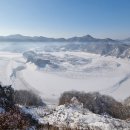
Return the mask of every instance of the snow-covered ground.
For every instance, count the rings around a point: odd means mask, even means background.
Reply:
[[[57,103],[59,98],[60,94],[64,92],[64,91],[75,90],[88,92],[93,91],[98,91],[105,94],[109,94],[119,100],[122,100],[127,97],[130,96],[129,92],[130,90],[129,86],[130,82],[130,60],[124,59],[108,56],[101,56],[96,54],[92,54],[84,52],[43,52],[43,56],[45,55],[46,58],[51,59],[53,63],[57,64],[56,68],[51,65],[47,65],[42,69],[37,66],[33,63],[26,63],[26,59],[24,59],[22,53],[0,52],[0,81],[4,84],[12,84],[15,89],[31,89],[42,96],[45,101],[51,103]]]
[[[5,85],[13,84],[12,83],[12,82],[10,78],[11,75],[14,68],[18,66],[19,66],[19,60],[21,63],[21,59],[19,58],[22,58],[22,54],[18,53],[4,52],[0,52],[0,82]],[[16,62],[15,59],[18,59]]]
[[[130,130],[130,122],[117,119],[110,117],[107,115],[101,115],[95,114],[86,109],[83,108],[82,103],[79,103],[76,99],[76,98],[71,99],[73,100],[71,104],[63,105],[61,105],[55,108],[55,109],[44,108],[38,107],[40,108],[26,108],[22,106],[20,106],[21,109],[23,113],[31,114],[33,118],[37,120],[39,123],[44,125],[47,124],[61,128],[68,128],[86,130],[84,129],[103,130]]]
[[[116,99],[121,100],[129,96],[129,86],[130,78],[129,80],[130,73],[129,64],[130,66],[130,61],[127,59],[123,59],[112,57],[106,57],[94,54],[79,52],[58,52],[54,53],[54,52],[50,54],[59,58],[57,59],[65,60],[59,63],[58,64],[59,68],[56,70],[47,65],[42,70],[32,63],[27,63],[26,65],[26,69],[24,69],[21,73],[21,78],[22,78],[29,84],[38,90],[44,98],[48,99],[57,100],[61,93],[65,92],[63,91],[75,90],[88,92],[91,91],[100,91],[100,92],[105,94],[109,94],[115,97]],[[90,62],[86,61],[79,64],[77,64],[74,60],[72,64],[72,58],[81,59],[83,58],[87,60],[88,60],[89,58]],[[125,86],[125,89],[122,93],[122,90]],[[66,55],[68,59],[66,60]],[[57,60],[55,60],[56,64]]]

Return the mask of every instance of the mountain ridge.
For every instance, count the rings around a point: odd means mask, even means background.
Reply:
[[[1,36],[0,37],[0,42],[101,42],[99,41],[104,42],[118,42],[118,40],[116,40],[109,38],[99,39],[101,38],[95,38],[90,35],[86,35],[79,37],[77,36],[69,38],[52,38],[41,36],[26,36],[19,34],[13,34],[15,35]]]

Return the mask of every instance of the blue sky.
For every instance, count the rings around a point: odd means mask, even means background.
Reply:
[[[49,37],[63,37],[80,36],[84,35],[89,34],[95,37],[106,38],[104,37],[119,38],[123,38],[130,37],[130,0],[0,0],[0,35],[18,34],[29,35],[33,36],[36,35],[41,35]]]

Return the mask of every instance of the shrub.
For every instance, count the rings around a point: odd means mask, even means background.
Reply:
[[[12,85],[6,86],[2,86],[0,83],[0,107],[7,109],[8,109],[14,106],[14,99],[13,101],[14,97],[14,91],[12,87],[10,86]]]
[[[4,111],[0,113],[0,130],[6,130],[23,129],[28,129],[30,126],[37,125],[37,121],[34,120],[31,115],[27,114],[24,114],[24,113],[19,110],[21,109],[16,106],[15,105],[15,100],[13,99],[17,98],[16,95],[16,93],[10,85],[8,86],[2,86],[0,83],[0,106]],[[42,102],[41,99],[37,96],[33,94],[32,95],[29,93],[23,93],[25,95],[19,95],[25,97],[26,97],[27,99],[27,94],[30,96],[30,95],[33,97],[28,97],[28,98],[32,98],[30,100],[35,102],[31,104],[37,103],[38,105],[43,103]]]
[[[0,113],[0,130],[7,130],[22,129],[26,129],[30,127],[32,124],[33,126],[32,121],[28,116],[29,115],[26,115],[20,112],[20,110],[18,108],[14,107],[15,108],[11,108],[10,111],[4,113]]]
[[[31,91],[23,90],[16,90],[14,96],[14,100],[16,105],[17,104],[28,106],[42,106],[46,104],[44,102],[43,104],[42,98],[41,100],[40,96],[37,95]]]
[[[124,101],[124,105],[129,106],[130,106],[130,97],[126,98]]]
[[[94,113],[99,114],[104,114],[104,113],[109,115],[115,118],[126,119],[129,117],[130,117],[129,108],[125,106],[121,103],[117,101],[113,98],[109,96],[105,95],[101,95],[101,94],[97,92],[91,93],[87,93],[75,91],[67,91],[69,92],[64,92],[61,96],[59,101],[59,105],[66,104],[66,103],[70,103],[72,98],[75,97],[82,103],[83,103],[83,107],[88,109]]]

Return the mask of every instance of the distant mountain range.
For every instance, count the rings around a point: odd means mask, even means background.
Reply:
[[[130,38],[126,38],[128,39],[120,40],[125,43],[129,43],[130,45]]]
[[[65,38],[51,38],[40,36],[32,36],[34,37],[30,36],[24,36],[19,34],[15,34],[15,35],[4,36],[0,36],[0,42],[119,42],[118,40],[114,40],[109,38],[103,39],[95,38],[90,35],[86,35],[81,37],[77,37]],[[130,42],[130,37],[129,40]]]

